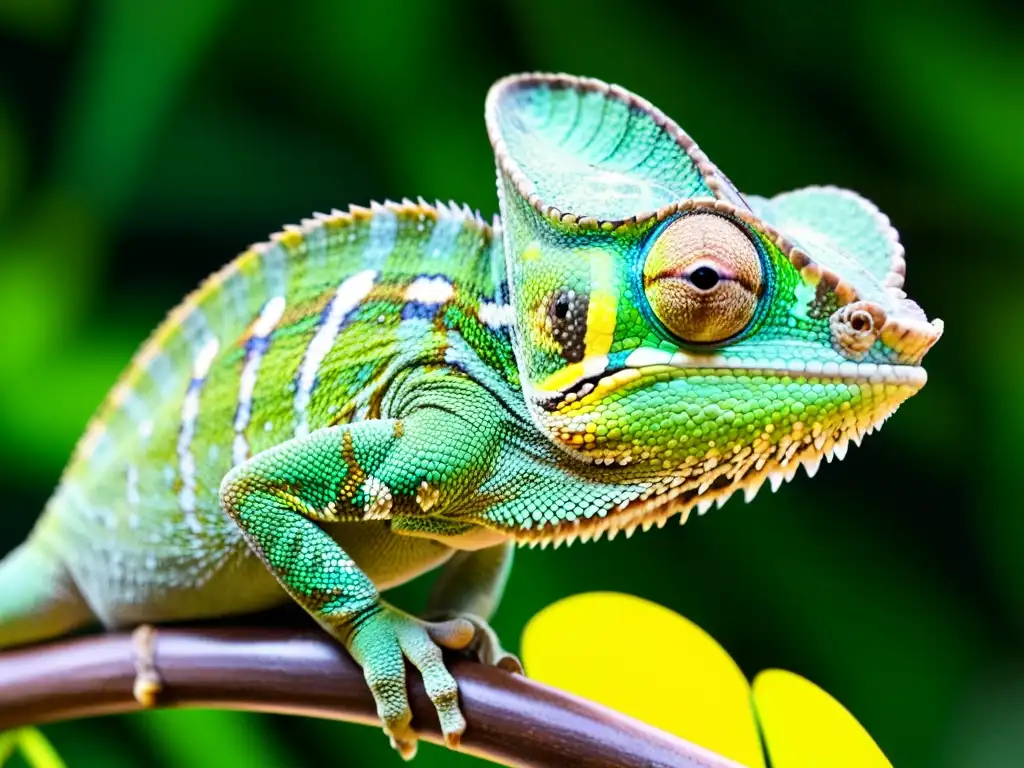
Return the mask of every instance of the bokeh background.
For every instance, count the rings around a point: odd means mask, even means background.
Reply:
[[[633,592],[673,608],[710,631],[751,676],[762,668],[781,666],[813,679],[853,710],[898,768],[1024,766],[1024,466],[1020,457],[1024,424],[1024,265],[1020,234],[1024,187],[1024,16],[1019,5],[870,1],[847,10],[829,3],[673,3],[433,2],[225,0],[0,0],[0,553],[27,533],[90,414],[140,341],[178,299],[245,245],[316,210],[409,195],[465,201],[489,215],[496,209],[492,159],[482,120],[484,92],[493,80],[512,71],[543,69],[596,76],[636,90],[679,121],[743,190],[764,194],[824,181],[858,189],[890,215],[907,247],[910,295],[946,323],[946,335],[927,358],[931,381],[884,429],[846,459],[746,506],[739,500],[688,525],[561,551],[521,551],[496,627],[512,647],[528,617],[560,597],[595,588]],[[168,711],[55,725],[44,729],[71,766],[398,765],[381,733],[366,727],[294,718],[202,711]],[[424,744],[417,766],[470,766],[477,761]],[[398,603],[415,608],[425,596],[428,580],[399,590]],[[623,639],[644,654],[643,640],[623,628]]]

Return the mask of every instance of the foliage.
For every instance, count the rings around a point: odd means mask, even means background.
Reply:
[[[37,728],[21,728],[16,730],[0,733],[0,765],[4,764],[17,750],[20,756],[30,768],[65,768],[65,765],[52,746]]]
[[[687,4],[593,2],[586,7],[528,0],[481,5],[467,0],[278,3],[187,0],[139,3],[126,0],[1,0],[0,5],[0,362],[0,465],[7,496],[0,522],[0,552],[26,534],[92,410],[150,327],[195,283],[248,243],[317,209],[404,195],[463,199],[488,214],[496,209],[492,160],[481,117],[489,82],[513,70],[562,70],[621,82],[680,121],[742,189],[764,194],[822,181],[858,189],[890,215],[907,244],[910,292],[948,331],[927,360],[932,381],[882,431],[844,461],[745,506],[738,500],[685,526],[563,550],[522,551],[496,625],[509,645],[537,610],[565,595],[602,588],[639,594],[692,618],[727,646],[746,677],[775,664],[815,680],[850,708],[899,767],[1018,764],[1024,752],[1013,716],[1024,707],[1024,524],[1019,442],[1024,430],[1024,364],[1018,350],[1024,311],[1017,208],[1024,197],[1024,47],[1020,43],[1020,11],[977,3],[885,3]],[[47,726],[44,730],[71,765],[316,765],[345,753],[351,765],[387,765],[396,760],[376,729],[299,719],[218,712],[165,712]],[[418,766],[468,766],[476,760],[424,748]],[[426,581],[401,590],[397,602],[415,607],[425,596]]]

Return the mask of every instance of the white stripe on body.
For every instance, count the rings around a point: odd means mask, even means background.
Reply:
[[[307,348],[299,370],[294,401],[296,420],[295,436],[302,437],[309,434],[308,415],[307,411],[321,364],[333,346],[345,317],[362,302],[372,288],[377,275],[376,270],[368,269],[349,277],[340,284],[328,307],[326,316]]]
[[[249,447],[244,433],[250,423],[252,408],[252,400],[260,367],[269,343],[269,337],[282,318],[286,305],[285,297],[279,295],[269,300],[264,306],[253,326],[240,379],[237,405],[234,422],[235,437],[233,447],[233,461],[236,466],[249,458]]]
[[[442,277],[419,277],[407,286],[404,296],[406,302],[413,302],[428,305],[441,305],[450,300],[454,294],[454,287],[449,281]]]

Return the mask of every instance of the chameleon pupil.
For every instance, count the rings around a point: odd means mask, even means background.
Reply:
[[[690,276],[690,282],[697,288],[701,290],[709,290],[719,283],[719,274],[713,269],[706,266],[702,266],[693,272]]]
[[[554,308],[555,314],[558,319],[563,319],[568,315],[569,309],[569,303],[568,299],[564,297],[560,297],[557,301]]]

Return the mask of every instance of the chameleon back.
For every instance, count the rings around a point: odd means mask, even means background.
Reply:
[[[245,546],[238,528],[220,509],[217,490],[227,470],[265,449],[324,426],[377,417],[385,388],[411,366],[453,364],[500,388],[514,387],[517,377],[506,325],[509,314],[503,299],[503,259],[493,257],[491,228],[467,209],[406,201],[323,215],[274,236],[270,242],[253,246],[210,278],[171,313],[142,348],[93,419],[34,535],[52,541],[94,612],[109,624],[134,620],[131,607],[163,603],[165,613],[185,617],[251,610],[281,598],[281,591]],[[225,581],[246,585],[244,589],[226,589]],[[180,587],[180,606],[172,596]]]

